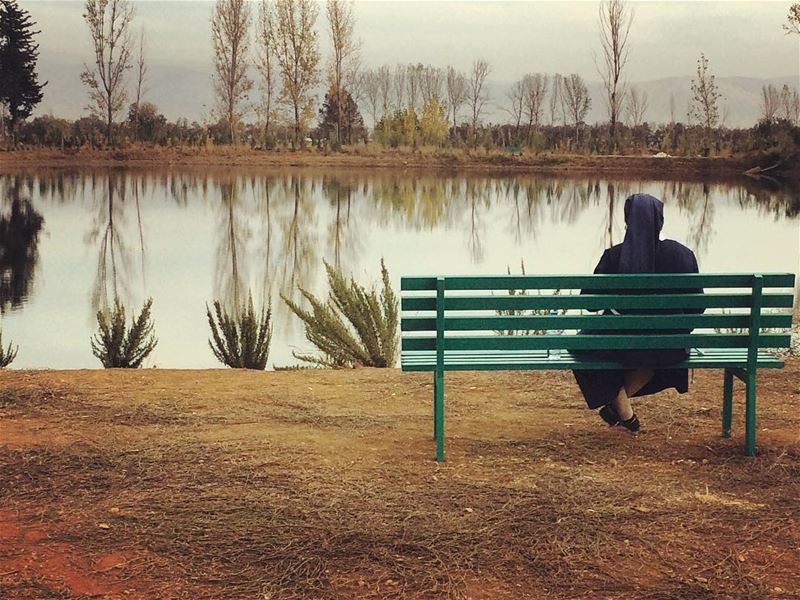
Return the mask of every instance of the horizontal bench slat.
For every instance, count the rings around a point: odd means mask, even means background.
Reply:
[[[518,275],[492,276],[445,276],[445,290],[498,290],[521,289],[630,289],[653,288],[665,289],[674,288],[724,288],[751,287],[753,282],[753,274],[704,274],[638,274],[616,275]],[[401,291],[435,291],[437,278],[428,276],[419,277],[407,276],[401,278]],[[794,286],[794,273],[763,273],[762,278],[763,288],[790,288]]]
[[[749,314],[705,314],[703,315],[616,315],[510,316],[445,317],[444,327],[446,331],[549,330],[566,330],[589,329],[605,330],[618,329],[670,329],[729,328],[746,329],[750,327],[751,318]],[[401,322],[401,330],[407,332],[436,330],[436,319],[432,317],[404,317]],[[792,315],[787,313],[762,315],[760,322],[761,328],[791,328]]]
[[[671,294],[649,295],[593,294],[584,295],[542,295],[446,296],[444,302],[444,310],[521,310],[544,309],[585,309],[590,310],[615,309],[671,309],[730,308],[749,308],[752,304],[752,294]],[[405,297],[401,301],[402,311],[436,311],[436,298],[431,296]],[[762,308],[791,308],[793,303],[793,294],[763,294],[762,299]]]
[[[445,370],[537,370],[566,369],[597,370],[631,368],[631,366],[612,362],[576,357],[565,351],[558,357],[548,357],[545,350],[535,354],[506,351],[487,356],[483,352],[449,353],[445,358]],[[671,366],[668,368],[745,368],[747,363],[747,351],[743,349],[738,351],[722,350],[707,350],[702,353],[692,349],[689,359]],[[434,371],[436,366],[435,352],[404,352],[402,358],[402,369],[406,371]],[[781,359],[763,351],[758,353],[758,368],[781,368],[784,364]]]
[[[724,334],[613,335],[547,335],[513,336],[490,335],[486,336],[452,336],[444,338],[444,350],[504,350],[549,349],[584,350],[619,349],[719,348],[748,348],[750,341],[749,335]],[[402,342],[402,350],[436,350],[436,336],[426,337],[403,337]],[[758,336],[758,348],[777,348],[790,346],[790,334],[763,334]]]

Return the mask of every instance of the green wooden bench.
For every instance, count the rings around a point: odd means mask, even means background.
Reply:
[[[781,368],[784,362],[764,349],[789,347],[794,274],[749,274],[678,274],[402,277],[401,284],[402,370],[434,372],[434,432],[437,461],[444,461],[444,375],[445,371],[500,370],[605,369],[622,367],[617,363],[576,356],[570,350],[690,348],[690,356],[675,368],[724,368],[722,437],[731,437],[733,376],[740,378],[746,385],[746,454],[752,456],[756,447],[756,375],[758,368]],[[614,333],[575,335],[578,330],[607,330]],[[526,335],[499,335],[499,331],[534,332]],[[647,335],[626,334],[626,330],[653,331]],[[604,309],[618,309],[622,315],[602,314]],[[704,288],[704,294],[684,292]],[[602,312],[582,314],[588,310]]]

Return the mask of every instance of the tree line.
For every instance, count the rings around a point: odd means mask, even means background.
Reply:
[[[309,141],[331,148],[371,141],[387,147],[444,147],[606,153],[645,149],[694,154],[794,146],[800,117],[800,98],[796,89],[766,85],[762,90],[760,119],[753,129],[729,130],[726,110],[708,58],[701,53],[690,89],[690,101],[684,114],[670,97],[670,122],[657,125],[647,119],[648,93],[628,84],[626,73],[634,11],[624,0],[601,1],[597,18],[600,42],[595,64],[602,83],[607,122],[590,126],[585,120],[593,102],[586,81],[578,74],[527,73],[513,83],[502,99],[493,99],[508,117],[505,123],[485,123],[487,109],[492,101],[488,81],[493,66],[484,58],[477,58],[465,73],[453,67],[416,63],[364,67],[352,0],[327,0],[324,6],[331,52],[324,65],[316,25],[322,5],[312,0],[216,0],[210,20],[214,67],[212,81],[216,102],[212,122],[169,121],[146,99],[148,70],[145,32],[134,35],[135,10],[128,0],[85,0],[83,17],[92,40],[93,56],[80,75],[89,95],[91,115],[74,121],[44,116],[23,124],[43,95],[35,71],[38,49],[30,16],[12,0],[0,0],[0,101],[4,133],[21,143],[65,146],[112,145],[128,140],[168,145],[245,144],[258,148],[301,147]],[[793,4],[783,29],[800,35],[800,4]],[[320,106],[315,93],[324,82],[326,92]],[[362,112],[371,117],[371,129],[365,124]],[[258,89],[257,101],[250,97]]]

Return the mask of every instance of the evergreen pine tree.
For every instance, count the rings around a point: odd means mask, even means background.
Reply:
[[[349,92],[343,89],[339,95],[331,88],[326,95],[322,107],[319,111],[319,129],[321,134],[329,139],[335,140],[336,145],[351,144],[366,136],[366,129],[357,105]],[[340,131],[340,138],[337,139],[337,131]]]
[[[35,70],[38,57],[38,44],[34,43],[33,36],[41,32],[32,30],[34,25],[28,12],[18,7],[16,0],[0,0],[0,103],[5,104],[7,110],[6,123],[9,131],[13,138],[18,122],[30,116],[33,109],[42,99],[42,89],[47,82],[40,84]]]

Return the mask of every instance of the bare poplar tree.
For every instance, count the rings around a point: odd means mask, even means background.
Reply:
[[[112,134],[114,116],[123,108],[127,96],[124,86],[124,76],[130,65],[132,42],[130,35],[130,25],[135,13],[128,0],[86,0],[83,17],[89,28],[94,52],[94,67],[84,64],[84,71],[80,74],[81,81],[88,87],[91,104],[89,110],[104,117],[106,125],[106,142],[110,145],[113,141]]]
[[[528,121],[527,128],[527,136],[529,140],[534,127],[538,128],[540,121],[548,86],[548,76],[536,72],[536,74],[526,74],[523,79],[523,104],[525,115]]]
[[[705,127],[708,134],[717,125],[719,118],[718,100],[722,97],[715,82],[715,77],[709,70],[707,58],[702,53],[697,62],[697,75],[691,84],[692,97],[690,103],[690,115]]]
[[[515,139],[519,139],[519,132],[525,105],[525,94],[524,79],[514,82],[506,94],[508,104],[505,109],[511,117],[515,130]]]
[[[447,70],[446,79],[447,98],[449,107],[452,112],[454,134],[457,127],[457,114],[460,107],[466,101],[467,89],[466,77],[461,73],[455,70],[452,66],[448,66]]]
[[[487,60],[481,58],[473,62],[467,87],[467,96],[472,115],[472,119],[471,123],[473,138],[473,143],[477,143],[477,129],[483,109],[488,99],[488,92],[486,88],[486,79],[490,71],[490,66]]]
[[[562,83],[562,95],[567,113],[575,127],[575,142],[578,143],[579,139],[579,126],[585,119],[591,104],[587,86],[579,74],[571,74],[563,78]]]
[[[402,64],[396,64],[393,75],[393,88],[395,103],[395,109],[400,110],[403,108],[406,88],[406,79],[407,67]]]
[[[441,102],[444,97],[442,90],[445,77],[444,72],[440,69],[431,65],[428,65],[423,68],[421,75],[421,84],[420,88],[423,105],[428,104],[434,97]]]
[[[273,22],[275,30],[271,37],[274,41],[273,50],[282,79],[282,87],[281,100],[289,106],[294,115],[294,131],[293,146],[304,144],[303,132],[307,116],[311,113],[314,99],[311,95],[314,87],[319,81],[318,65],[320,58],[317,36],[314,26],[318,14],[319,8],[315,0],[275,0]]]
[[[392,74],[389,65],[383,65],[376,71],[380,103],[382,112],[381,114],[383,118],[389,113],[392,100]]]
[[[800,121],[800,96],[797,89],[790,89],[788,85],[784,83],[780,96],[780,111],[781,117],[793,125],[797,126]]]
[[[670,95],[669,102],[670,120],[670,124],[674,125],[676,121],[675,117],[676,111],[676,104],[675,95],[673,91]]]
[[[337,110],[337,140],[341,141],[342,122],[345,111],[341,109],[345,103],[346,93],[352,93],[352,88],[357,76],[359,64],[360,41],[355,36],[355,18],[353,14],[353,0],[327,0],[326,6],[332,50],[329,67],[329,84],[335,96],[339,110]]]
[[[140,105],[145,89],[145,83],[147,72],[147,66],[145,60],[144,50],[145,40],[145,33],[143,28],[140,35],[136,65],[137,81],[136,85],[134,133],[134,139],[138,142],[139,133],[140,111]]]
[[[271,5],[271,0],[261,0],[257,25],[257,43],[258,53],[256,64],[260,81],[261,97],[259,109],[263,119],[263,135],[266,144],[270,138],[270,128],[276,104],[278,87],[276,67],[275,44],[273,37],[276,32],[274,21],[274,11]]]
[[[627,95],[626,109],[628,120],[632,127],[636,128],[644,123],[644,116],[648,108],[648,93],[635,87],[631,87]]]
[[[601,3],[599,11],[599,19],[601,43],[603,58],[602,65],[597,66],[604,85],[610,124],[610,138],[612,152],[617,152],[617,125],[624,101],[626,84],[621,80],[623,68],[627,62],[628,56],[627,42],[633,18],[633,13],[622,0],[608,0]]]
[[[561,108],[562,121],[564,116],[563,103],[563,95],[562,91],[563,85],[563,76],[557,72],[553,77],[553,82],[548,104],[549,110],[549,117],[550,125],[555,126],[559,112],[559,108]]]
[[[249,3],[245,0],[216,0],[212,16],[212,40],[214,52],[214,69],[213,80],[219,111],[226,120],[230,129],[231,143],[237,143],[237,127],[244,111],[243,105],[253,84],[247,73],[250,38],[249,31],[251,20],[251,11]]]
[[[367,105],[367,109],[373,118],[373,132],[377,123],[381,107],[381,97],[377,71],[371,70],[364,71],[362,81],[363,95]]]
[[[781,105],[781,96],[779,91],[771,84],[762,86],[762,94],[760,106],[762,120],[767,123],[771,123],[775,121]]]
[[[422,73],[424,68],[422,64],[418,63],[417,65],[409,64],[406,73],[406,79],[408,102],[409,107],[413,110],[416,110],[417,102],[419,97],[421,85]]]

